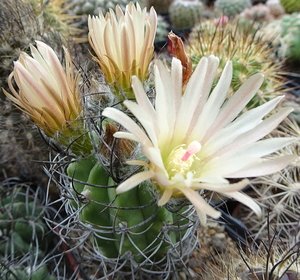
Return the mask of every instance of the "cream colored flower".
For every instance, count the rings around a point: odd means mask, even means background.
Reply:
[[[268,158],[268,155],[293,142],[295,138],[273,138],[260,140],[273,130],[293,109],[287,108],[282,108],[272,115],[264,119],[275,107],[283,97],[277,98],[251,110],[241,113],[243,109],[260,87],[263,81],[263,74],[257,74],[248,79],[235,94],[227,100],[226,99],[232,76],[232,63],[228,62],[216,87],[211,93],[212,86],[220,60],[213,56],[202,58],[190,79],[182,96],[182,67],[179,60],[173,58],[171,72],[158,60],[154,70],[156,91],[155,106],[152,105],[137,77],[133,77],[133,87],[137,103],[130,101],[123,102],[141,124],[142,128],[128,116],[124,113],[114,108],[105,108],[103,115],[114,120],[130,132],[117,132],[114,136],[120,138],[124,138],[140,142],[142,153],[147,157],[147,161],[136,160],[127,163],[146,167],[145,171],[135,174],[118,186],[117,192],[122,193],[138,185],[142,182],[150,179],[155,183],[162,194],[157,205],[163,205],[168,202],[171,197],[187,197],[195,207],[202,223],[205,224],[207,215],[217,219],[221,214],[210,206],[197,191],[203,189],[217,192],[225,196],[233,198],[247,205],[260,215],[260,208],[252,199],[239,191],[248,184],[248,180],[244,179],[231,185],[227,179],[259,176],[272,173],[286,167],[295,156],[290,155]]]
[[[79,119],[82,109],[81,101],[76,78],[70,55],[66,49],[64,49],[65,53],[66,64],[65,71],[52,48],[42,42],[37,41],[37,48],[30,46],[32,57],[25,53],[21,53],[19,59],[14,64],[14,69],[8,79],[8,84],[12,94],[5,91],[6,96],[14,102],[17,107],[32,118],[36,123],[48,136],[52,137],[60,135],[60,140],[64,141],[64,137],[67,141],[62,144],[70,145],[69,137],[80,137],[80,135],[74,135],[74,131],[79,130],[81,134],[83,123]],[[13,78],[20,91],[18,92],[14,87]]]
[[[99,64],[103,72],[107,82],[118,91],[122,90],[127,91],[131,88],[131,78],[134,74],[143,82],[148,76],[148,70],[149,64],[153,57],[154,53],[154,40],[156,32],[157,18],[155,10],[151,7],[149,17],[144,9],[142,10],[138,3],[134,4],[131,2],[126,6],[125,15],[118,4],[116,7],[116,13],[112,10],[104,16],[101,11],[98,17],[89,17],[88,21],[89,33],[88,38],[91,45],[97,56],[95,59]]]

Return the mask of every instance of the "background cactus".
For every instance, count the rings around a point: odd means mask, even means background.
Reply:
[[[0,70],[0,87],[7,88],[6,84],[6,80],[13,67],[13,61],[17,59],[21,51],[28,52],[30,43],[34,44],[36,39],[46,42],[57,51],[61,49],[61,44],[67,45],[71,38],[79,35],[81,31],[76,28],[76,23],[74,23],[74,16],[67,14],[64,5],[67,1],[55,0],[46,1],[32,0],[4,0],[0,2],[0,57],[1,61]]]
[[[217,11],[229,17],[232,17],[242,12],[244,9],[249,8],[252,6],[251,0],[216,0],[215,5],[215,11]]]
[[[155,42],[160,42],[164,41],[165,42],[167,41],[167,37],[169,32],[169,25],[164,19],[161,15],[158,15],[157,20],[157,28],[155,38]]]
[[[34,191],[30,186],[22,183],[17,183],[16,178],[2,182],[0,189],[0,230],[1,234],[0,243],[0,278],[13,280],[38,279],[56,280],[50,274],[46,265],[46,255],[51,238],[48,228],[42,217],[47,214],[48,209],[43,206],[41,198],[43,192],[39,188]]]
[[[255,106],[272,98],[282,89],[282,82],[283,78],[279,75],[283,62],[277,61],[272,49],[268,47],[270,42],[263,35],[253,31],[254,25],[240,25],[238,21],[230,21],[221,26],[218,21],[205,21],[194,27],[189,37],[187,52],[195,66],[201,57],[214,54],[220,58],[220,68],[224,67],[226,61],[231,60],[233,64],[233,77],[231,85],[232,91],[236,91],[245,80],[255,73],[262,72],[265,76],[265,80],[259,91],[248,105],[248,107]]]
[[[300,2],[297,0],[280,0],[281,5],[282,5],[287,13],[289,13],[300,12]]]
[[[174,0],[145,0],[145,4],[147,8],[148,9],[149,9],[153,6],[155,9],[157,13],[162,13],[160,14],[167,13],[168,13],[169,9],[170,6],[173,1]]]
[[[118,5],[123,9],[121,10],[125,10],[126,5],[130,2],[135,2],[133,3],[140,2],[141,1],[137,0],[133,1],[127,0],[106,0],[102,1],[96,0],[87,0],[89,1],[81,0],[74,0],[72,2],[74,6],[72,6],[71,11],[73,12],[77,15],[93,15],[98,16],[100,11],[105,15],[109,10],[109,9],[113,9],[114,10],[116,5]],[[86,22],[86,20],[83,21]]]
[[[176,29],[180,29],[189,28],[193,27],[196,23],[200,21],[202,13],[203,13],[204,6],[203,5],[200,1],[196,0],[176,0],[170,5],[169,9],[170,19],[172,27]]]
[[[5,172],[1,172],[0,177],[0,181],[5,180],[5,178],[18,177],[25,181],[36,182],[40,184],[46,184],[48,180],[47,176],[43,173],[40,162],[48,159],[48,146],[37,129],[32,123],[30,119],[26,116],[9,101],[5,100],[0,100],[0,161],[1,169],[5,170]]]
[[[286,57],[292,61],[299,61],[300,59],[300,13],[294,13],[290,15],[286,15],[278,22],[280,25],[281,31],[280,38],[281,36],[280,44],[281,42],[281,47],[286,50],[285,55]]]
[[[271,13],[275,18],[279,18],[286,13],[285,12],[285,11],[282,5],[281,6],[280,0],[268,0],[266,3],[266,4],[269,8]]]

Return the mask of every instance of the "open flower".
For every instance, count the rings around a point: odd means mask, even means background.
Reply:
[[[82,109],[77,79],[75,75],[70,55],[65,48],[66,69],[64,69],[52,48],[42,42],[37,41],[37,48],[31,45],[30,46],[32,57],[27,54],[22,52],[18,60],[14,64],[14,69],[8,79],[8,84],[12,94],[4,91],[7,97],[13,101],[18,108],[31,117],[47,136],[58,138],[66,145],[70,144],[70,137],[80,137],[78,133],[82,133],[83,122],[79,119]],[[13,82],[13,78],[19,89],[19,93],[14,87]]]
[[[91,45],[97,56],[95,59],[99,64],[103,72],[107,82],[118,92],[121,90],[128,91],[131,87],[131,78],[134,74],[143,82],[148,76],[148,68],[154,54],[154,40],[156,31],[157,17],[155,10],[151,7],[149,17],[144,9],[142,10],[138,3],[134,4],[131,2],[126,6],[125,15],[119,5],[116,6],[116,13],[112,10],[104,16],[101,11],[98,17],[89,17],[88,21],[89,33],[88,38]]]
[[[139,160],[128,162],[130,164],[145,166],[145,171],[136,174],[129,178],[118,186],[117,192],[122,193],[138,185],[142,182],[150,179],[155,183],[162,194],[157,205],[163,205],[168,202],[171,197],[180,197],[184,196],[189,199],[196,209],[202,224],[206,223],[206,214],[216,219],[220,216],[219,212],[209,205],[197,190],[210,190],[235,199],[248,206],[260,216],[260,208],[251,198],[239,192],[248,184],[248,180],[244,179],[237,183],[230,184],[227,178],[241,178],[265,175],[275,172],[287,166],[290,161],[294,159],[293,155],[268,158],[268,155],[294,141],[294,138],[273,138],[260,140],[273,130],[293,109],[287,108],[282,108],[272,115],[264,119],[283,97],[279,97],[251,110],[241,113],[244,107],[251,99],[263,82],[263,74],[257,74],[248,79],[235,94],[227,100],[226,99],[232,76],[232,62],[227,63],[216,87],[211,93],[212,86],[220,60],[213,56],[202,58],[190,79],[182,96],[182,69],[181,62],[173,58],[171,72],[159,60],[154,68],[156,95],[154,108],[137,77],[133,77],[133,87],[137,103],[130,101],[123,102],[142,125],[143,129],[126,114],[114,108],[105,108],[103,115],[116,121],[130,132],[117,132],[114,136],[120,138],[124,138],[136,141],[140,143],[143,154],[148,158],[147,162]]]

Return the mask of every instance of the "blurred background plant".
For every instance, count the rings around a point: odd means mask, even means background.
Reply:
[[[52,257],[51,252],[52,234],[45,222],[44,217],[50,218],[53,214],[53,209],[46,207],[45,204],[46,195],[45,190],[39,187],[35,187],[20,181],[18,178],[13,178],[2,181],[0,188],[0,230],[1,234],[0,241],[0,278],[12,280],[35,279],[55,280],[56,278],[50,272],[48,265],[52,266],[50,260]]]
[[[216,55],[220,58],[220,69],[225,65],[226,61],[231,60],[233,64],[233,77],[231,85],[231,90],[230,94],[238,89],[244,81],[254,74],[260,72],[264,73],[265,77],[265,81],[259,91],[248,105],[248,108],[255,107],[264,102],[273,98],[282,92],[284,83],[281,74],[283,65],[283,61],[278,60],[274,54],[274,50],[270,46],[272,42],[272,37],[267,38],[263,35],[257,32],[260,28],[255,22],[244,18],[241,20],[230,20],[225,16],[219,19],[204,21],[194,27],[188,39],[187,48],[187,52],[195,67],[202,56],[206,56],[212,53]]]

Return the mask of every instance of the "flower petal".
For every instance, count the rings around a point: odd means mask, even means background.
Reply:
[[[137,186],[141,183],[152,178],[153,177],[153,173],[150,171],[145,171],[135,174],[123,182],[117,187],[116,192],[118,194],[120,194],[129,190]]]

